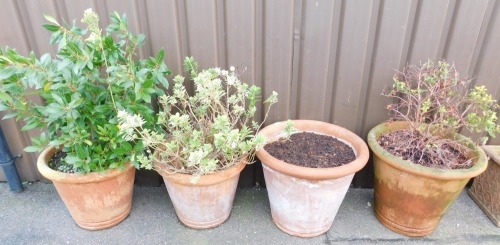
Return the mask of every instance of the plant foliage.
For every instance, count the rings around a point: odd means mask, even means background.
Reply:
[[[229,71],[216,68],[209,69],[198,72],[198,65],[193,58],[185,58],[185,68],[190,75],[194,84],[194,95],[189,95],[184,84],[184,77],[177,75],[173,81],[173,90],[171,94],[161,96],[159,100],[162,108],[158,114],[157,123],[163,130],[155,131],[143,126],[145,121],[139,116],[124,112],[120,112],[119,118],[121,131],[126,139],[131,141],[140,140],[147,153],[136,155],[134,159],[139,162],[142,167],[152,168],[156,159],[158,164],[163,164],[172,172],[180,172],[194,175],[194,182],[199,175],[209,174],[233,166],[245,157],[251,160],[255,150],[265,145],[265,138],[261,136],[255,136],[255,132],[263,125],[253,120],[262,89],[254,85],[250,86],[240,81],[233,66]],[[277,95],[274,91],[271,96],[264,102],[267,106],[266,117],[272,104],[277,103]],[[151,150],[156,150],[156,154]]]
[[[130,160],[130,152],[142,151],[142,146],[128,142],[120,136],[116,117],[118,109],[141,115],[149,121],[153,121],[153,112],[149,105],[153,96],[165,94],[160,85],[166,88],[168,84],[166,77],[170,72],[164,62],[164,50],[159,51],[154,57],[137,61],[137,50],[144,42],[144,34],[135,35],[129,30],[126,16],[115,12],[110,15],[111,23],[104,32],[99,27],[99,17],[90,9],[84,12],[82,22],[87,25],[87,30],[76,26],[74,20],[72,25],[60,24],[52,17],[44,16],[49,23],[42,26],[52,33],[50,42],[57,45],[57,55],[44,54],[38,59],[33,52],[26,58],[11,48],[0,49],[0,111],[10,111],[3,119],[12,118],[26,121],[22,130],[29,130],[37,128],[44,128],[46,132],[42,133],[40,137],[31,139],[34,145],[26,148],[25,151],[40,151],[48,145],[62,148],[67,154],[65,162],[73,172],[81,172],[86,173],[121,167]],[[31,95],[41,96],[44,101],[40,101]]]

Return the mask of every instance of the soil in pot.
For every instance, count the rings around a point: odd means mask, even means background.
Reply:
[[[58,171],[66,173],[74,173],[74,171],[72,168],[68,168],[66,164],[64,163],[64,159],[67,155],[67,153],[62,151],[57,151],[52,157],[48,163],[48,166],[52,169],[56,171]]]
[[[279,122],[269,125],[258,132],[263,136],[272,141],[257,152],[257,157],[261,160],[270,204],[272,219],[278,228],[291,235],[302,237],[312,237],[320,235],[329,230],[332,225],[354,175],[358,171],[367,163],[369,154],[366,144],[355,134],[344,128],[324,122],[307,120],[293,120],[293,125],[300,133],[291,134],[290,139],[279,139],[285,135],[285,129],[289,122]],[[272,148],[278,147],[285,156],[281,156]],[[299,152],[299,156],[290,157],[297,154]]]
[[[435,146],[427,140],[417,132],[412,130],[398,130],[393,132],[382,134],[377,141],[382,147],[393,155],[401,157],[405,160],[428,167],[440,169],[467,169],[473,167],[473,162],[467,155],[469,150],[465,147],[461,147],[449,140],[443,139],[439,146]]]
[[[333,137],[309,132],[299,132],[291,135],[289,139],[281,139],[268,144],[264,147],[267,152],[274,157],[285,162],[304,167],[317,168],[327,168],[341,166],[355,160],[356,156],[352,148],[347,144]]]

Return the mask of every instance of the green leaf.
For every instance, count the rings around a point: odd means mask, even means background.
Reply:
[[[159,49],[161,50],[157,53],[156,58],[157,63],[159,63],[163,62],[165,53],[163,48],[161,49]]]
[[[95,106],[94,109],[96,112],[102,113],[105,112],[109,112],[112,108],[111,105],[105,104],[97,106]]]
[[[48,24],[44,24],[43,27],[49,31],[51,32],[55,32],[60,30],[60,26],[56,25]]]
[[[142,46],[144,42],[145,38],[146,37],[142,34],[138,34],[140,35],[137,35],[137,40],[136,42],[138,46]]]
[[[58,104],[62,105],[66,104],[65,103],[62,97],[57,94],[54,92],[51,93],[51,94],[53,98]]]
[[[52,33],[50,40],[51,45],[52,44],[56,43],[60,41],[63,35],[64,34],[60,31],[59,31]]]
[[[61,145],[65,143],[65,141],[58,139],[50,141],[49,146],[57,146]]]
[[[162,89],[158,88],[155,88],[156,95],[159,96],[165,95],[165,93]]]
[[[0,80],[4,80],[10,78],[15,72],[15,68],[7,67],[9,68],[6,68],[0,69]]]
[[[166,88],[168,89],[169,86],[168,81],[163,75],[164,74],[159,73],[161,74],[156,74],[156,76],[155,77],[158,82]]]
[[[69,164],[73,164],[72,165],[76,163],[81,161],[81,159],[79,157],[71,155],[69,155],[65,158],[65,162]]]
[[[141,99],[148,103],[151,103],[151,95],[142,91],[141,91],[136,94],[136,97],[137,95],[136,100],[137,100]]]
[[[38,125],[36,121],[32,121],[34,122],[31,122],[22,127],[21,131],[28,131],[38,127]]]
[[[11,96],[6,93],[2,91],[0,91],[0,100],[5,101],[11,102],[12,104],[12,100]]]
[[[19,113],[17,112],[11,112],[13,113],[6,114],[3,118],[3,120],[13,118],[19,115]]]
[[[11,109],[3,103],[0,103],[0,111],[4,111],[9,110]]]
[[[38,152],[42,150],[40,147],[32,146],[27,146],[29,147],[25,147],[24,150],[26,152]]]

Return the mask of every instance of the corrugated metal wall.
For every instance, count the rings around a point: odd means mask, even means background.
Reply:
[[[80,19],[84,10],[90,7],[97,11],[106,25],[109,21],[104,18],[111,11],[126,12],[133,30],[146,34],[147,41],[140,55],[149,55],[163,46],[167,52],[166,62],[174,73],[181,72],[182,59],[186,56],[195,56],[203,67],[218,66],[223,67],[243,65],[248,68],[242,79],[263,86],[265,98],[275,89],[279,94],[280,102],[271,112],[268,123],[293,118],[312,119],[328,121],[350,129],[364,138],[371,127],[388,118],[383,105],[388,101],[379,94],[390,83],[395,69],[401,69],[405,64],[441,58],[454,62],[463,75],[476,77],[476,83],[485,85],[500,100],[500,3],[494,0],[458,1],[377,0],[371,1],[356,0],[342,1],[261,0],[253,1],[196,0],[182,1],[169,0],[61,1],[2,0],[0,11],[0,45],[14,47],[25,53],[32,49],[38,54],[52,51],[49,42],[49,34],[40,27],[44,22],[42,14],[48,14],[64,20]],[[24,146],[29,144],[29,134],[19,132],[20,125],[10,120],[0,122],[13,152],[20,152]],[[25,154],[17,163],[24,180],[34,180],[39,178],[35,166],[36,155]],[[357,175],[354,183],[358,186],[370,186],[372,179],[370,165]],[[500,145],[500,137],[490,142]]]

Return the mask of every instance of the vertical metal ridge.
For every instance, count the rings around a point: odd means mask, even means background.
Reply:
[[[65,22],[69,24],[71,24],[72,20],[70,20],[67,10],[66,3],[63,1],[54,1],[54,5],[58,16],[59,16],[59,19],[61,19]]]
[[[217,53],[216,51],[218,66],[221,67],[226,68],[228,64],[227,65],[228,60],[227,53],[227,39],[226,28],[227,30],[226,21],[227,21],[226,14],[226,6],[224,0],[218,0],[214,3],[216,4],[215,15],[216,20],[215,21],[216,25],[215,25],[217,36],[216,34]]]
[[[109,3],[109,1],[97,1],[102,4],[103,11],[105,12],[105,15],[102,16],[106,16],[109,17],[111,13],[109,10],[110,9],[108,5]],[[108,18],[106,18],[106,21],[108,21],[103,23],[107,24],[105,23],[110,24],[111,20]],[[124,13],[119,13],[122,14]]]
[[[448,30],[446,34],[447,35],[447,39],[449,39],[449,37],[453,35],[454,30],[455,26],[456,15],[457,15],[456,11],[458,11],[460,4],[460,2],[455,2],[455,3],[452,22],[451,22]],[[446,59],[447,55],[448,57],[449,45],[449,41],[447,41],[443,47],[443,49],[442,58]]]
[[[148,1],[136,1],[137,12],[138,12],[137,18],[139,22],[140,23],[138,23],[141,29],[140,33],[143,33],[146,37],[145,42],[143,47],[144,53],[144,57],[148,57],[154,55],[154,52],[153,47],[150,33],[151,33],[148,15],[148,9],[147,7]]]
[[[265,10],[265,6],[263,0],[257,0],[255,5],[254,16],[254,29],[256,40],[255,45],[256,55],[254,59],[255,75],[255,79],[260,81],[260,85],[263,91],[265,91],[265,87],[266,83],[264,82],[265,66],[265,57],[264,53],[265,41]],[[260,13],[260,16],[257,15]]]
[[[401,57],[399,63],[399,67],[397,67],[401,70],[406,64],[409,57],[411,57],[411,49],[413,46],[413,38],[416,28],[415,28],[418,23],[416,21],[416,17],[420,13],[421,3],[420,1],[416,0],[412,0],[410,6],[410,8],[408,16],[407,26],[404,38],[402,51],[401,52]]]
[[[496,92],[496,96],[497,98],[496,97],[497,102],[500,101],[500,86],[499,86]],[[497,114],[500,114],[500,108],[498,109],[497,110]]]
[[[254,56],[252,61],[254,69],[254,83],[256,84],[264,90],[262,78],[263,74],[263,65],[264,61],[263,46],[264,41],[263,26],[264,21],[263,18],[257,18],[257,13],[263,13],[263,4],[262,0],[254,1],[253,12],[252,16],[254,20],[253,31],[253,43],[254,45],[253,50]]]
[[[96,6],[96,8],[94,11],[100,15],[98,16],[106,16],[106,18],[101,18],[102,24],[102,25],[105,25],[100,28],[103,28],[108,25],[109,25],[109,18],[108,18],[110,14],[107,6],[106,1],[94,0],[94,6]]]
[[[299,0],[294,0],[293,8],[294,16],[293,24],[294,28],[293,38],[294,42],[293,44],[292,63],[292,73],[291,86],[289,113],[290,117],[293,119],[297,118],[300,110],[299,105],[300,98],[299,87],[300,68],[301,44],[302,29],[303,27],[302,23],[303,19],[304,11],[303,1]]]
[[[489,0],[483,18],[476,42],[471,59],[471,61],[467,73],[468,76],[474,76],[477,72],[478,67],[481,62],[479,61],[484,52],[484,48],[486,40],[489,35],[489,28],[491,24],[493,13],[495,8],[498,7],[496,0]],[[474,84],[477,82],[474,78],[473,82]]]
[[[12,0],[12,3],[14,7],[15,5],[16,16],[17,16],[21,26],[22,26],[22,30],[21,31],[24,38],[25,44],[28,52],[33,51],[38,55],[40,53],[36,44],[36,38],[33,31],[32,27],[29,23],[30,23],[30,17],[26,10],[25,12],[24,10],[27,9],[27,8],[24,1],[22,1]],[[23,11],[21,11],[22,8]]]
[[[144,45],[139,49],[142,51],[142,58],[146,58],[152,56],[153,54],[152,46],[150,36],[149,21],[147,17],[148,16],[147,9],[147,1],[138,1],[136,0],[135,3],[136,18],[137,24],[140,30],[139,29],[137,33],[143,33],[146,37]]]
[[[263,65],[264,61],[263,46],[264,39],[263,30],[263,24],[264,22],[262,18],[257,18],[257,13],[263,13],[263,4],[262,0],[255,0],[253,5],[253,9],[252,13],[253,23],[252,38],[253,36],[253,53],[254,53],[252,62],[253,68],[253,83],[260,87],[262,92],[265,91],[264,82],[262,81],[263,75]],[[261,112],[255,115],[260,122],[265,116],[265,107],[262,103],[257,107]]]
[[[188,39],[188,28],[187,9],[184,0],[177,0],[176,3],[177,11],[174,12],[178,13],[176,15],[177,22],[176,23],[176,31],[179,35],[178,36],[178,46],[180,52],[179,62],[181,69],[182,70],[178,72],[183,72],[183,61],[184,57],[190,55],[190,49]]]
[[[373,2],[371,15],[370,18],[370,25],[368,35],[363,67],[362,81],[361,86],[360,94],[358,102],[358,107],[356,119],[356,123],[355,132],[361,135],[366,135],[363,131],[365,127],[366,112],[368,99],[367,99],[369,90],[370,91],[372,76],[373,75],[374,53],[378,43],[378,38],[380,26],[381,11],[382,11],[381,5],[383,0],[377,0]]]
[[[453,29],[454,23],[456,19],[457,3],[457,1],[451,0],[448,3],[447,9],[445,17],[445,20],[443,24],[443,27],[439,41],[438,48],[435,57],[435,59],[440,59],[444,58],[445,54],[445,49],[447,52],[447,47],[449,44],[449,38],[451,34],[451,30]]]
[[[334,1],[334,11],[332,17],[331,24],[330,43],[330,47],[328,61],[328,67],[325,92],[325,98],[329,98],[328,107],[325,103],[323,110],[323,119],[326,121],[332,121],[333,111],[333,106],[335,98],[336,82],[336,76],[338,65],[338,55],[339,51],[340,35],[342,27],[341,22],[343,15],[343,5],[342,1]]]
[[[176,10],[177,11],[173,11],[174,15],[174,30],[176,42],[176,49],[178,56],[176,57],[177,63],[178,63],[181,70],[179,73],[182,72],[182,63],[183,53],[182,51],[183,49],[181,41],[182,37],[180,27],[179,11],[179,7],[177,1],[173,0],[173,6]]]

